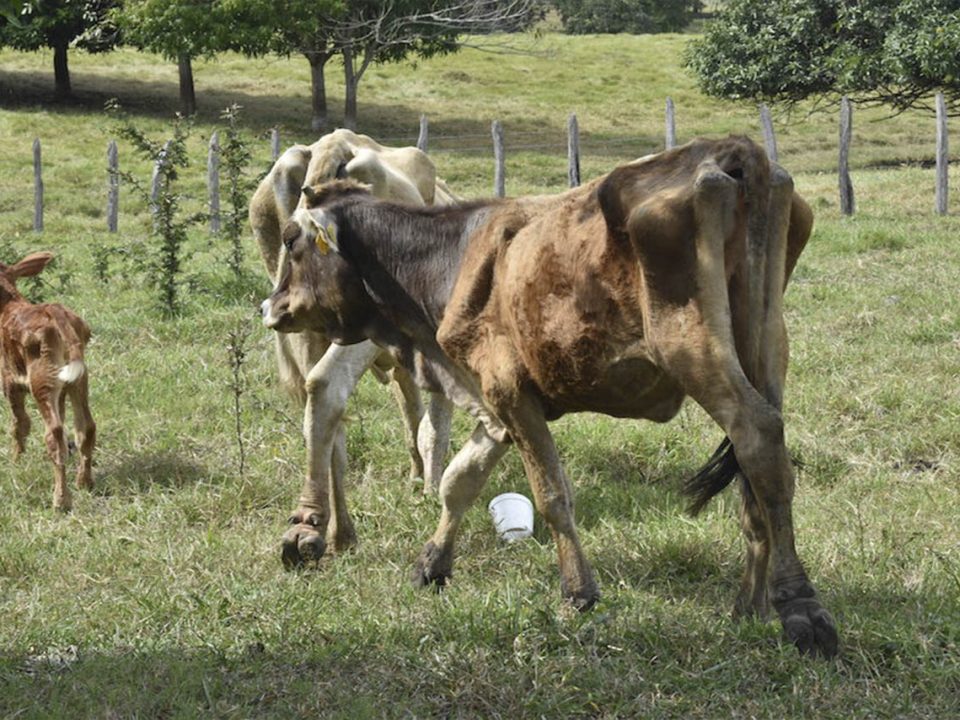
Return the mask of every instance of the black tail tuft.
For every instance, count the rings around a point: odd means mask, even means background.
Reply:
[[[694,476],[685,482],[682,492],[693,499],[687,511],[694,516],[701,512],[713,496],[717,495],[729,485],[740,471],[740,467],[735,456],[733,446],[729,438],[725,437],[708,461]]]

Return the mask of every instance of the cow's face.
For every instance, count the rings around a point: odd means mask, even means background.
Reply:
[[[331,246],[330,237],[336,235],[336,225],[320,211],[316,211],[324,225],[320,225],[310,210],[302,208],[296,210],[283,229],[282,238],[285,252],[281,267],[280,279],[272,294],[262,304],[261,308],[264,325],[279,332],[297,332],[307,329],[322,329],[316,326],[318,306],[318,293],[323,294],[325,281],[330,269],[325,267],[325,257],[335,248],[335,240]]]

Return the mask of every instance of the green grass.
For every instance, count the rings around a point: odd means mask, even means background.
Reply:
[[[104,233],[105,152],[112,128],[99,109],[116,94],[138,123],[160,140],[176,107],[175,68],[133,51],[101,56],[71,55],[79,106],[53,104],[49,57],[0,50],[0,260],[46,247],[59,254],[41,291],[83,313],[95,331],[89,352],[93,410],[100,428],[94,493],[76,492],[74,513],[59,517],[50,510],[52,481],[37,418],[27,455],[14,467],[6,440],[0,447],[0,717],[703,717],[946,718],[960,714],[960,464],[960,300],[957,289],[960,221],[933,214],[933,123],[924,117],[857,113],[853,163],[858,215],[839,217],[836,185],[836,117],[798,114],[777,124],[782,159],[817,212],[816,230],[786,297],[792,359],[786,401],[788,445],[802,463],[795,509],[800,553],[841,629],[841,657],[830,663],[806,660],[780,641],[778,626],[729,621],[743,556],[734,493],[724,494],[696,521],[684,517],[678,488],[720,440],[719,432],[692,403],[664,427],[582,414],[556,422],[553,429],[577,492],[578,525],[604,594],[596,610],[572,616],[560,602],[554,550],[539,519],[532,541],[499,545],[482,505],[498,492],[527,489],[518,457],[509,453],[464,523],[453,585],[440,595],[407,587],[408,568],[438,519],[437,503],[408,484],[399,416],[385,389],[365,378],[349,408],[350,500],[361,542],[356,550],[298,574],[281,570],[278,543],[298,491],[305,461],[298,413],[278,392],[271,339],[252,316],[268,287],[249,237],[248,279],[236,284],[225,267],[229,243],[192,233],[182,317],[162,321],[136,264],[150,252],[147,211],[128,187],[122,191],[119,235]],[[572,110],[580,119],[585,178],[661,146],[664,97],[675,98],[680,136],[758,131],[755,109],[703,99],[677,63],[684,36],[568,38],[547,34],[531,56],[493,56],[470,51],[449,58],[371,69],[361,87],[361,130],[392,143],[413,142],[421,111],[431,118],[431,146],[441,174],[464,197],[486,194],[493,185],[489,122],[499,117],[506,128],[508,193],[561,190],[566,174],[564,127]],[[201,109],[191,142],[195,163],[182,177],[189,212],[202,208],[205,145],[222,107],[239,102],[259,173],[269,165],[266,130],[279,124],[284,142],[309,141],[307,62],[226,57],[196,67]],[[249,467],[239,477],[227,346],[231,329],[251,324],[242,420]],[[45,143],[46,232],[32,234],[32,138]],[[121,165],[148,179],[150,169],[121,144]],[[336,72],[328,75],[334,116],[341,98]],[[96,257],[108,257],[106,284],[95,279]],[[470,424],[458,415],[455,432],[462,441]]]

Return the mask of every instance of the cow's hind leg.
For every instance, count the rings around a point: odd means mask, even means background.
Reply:
[[[423,490],[425,494],[438,491],[443,474],[445,457],[449,447],[453,407],[452,402],[441,393],[431,393],[427,411],[422,418],[418,432],[417,442],[424,465],[424,485]]]
[[[745,569],[741,582],[741,587],[734,606],[733,616],[736,620],[753,615],[767,621],[770,613],[770,601],[767,581],[768,577],[770,546],[769,535],[764,520],[762,510],[759,506],[748,482],[742,478],[740,520],[746,543]]]
[[[93,419],[89,406],[88,382],[86,372],[72,385],[65,390],[70,396],[74,420],[75,440],[80,456],[77,467],[76,483],[79,488],[93,489],[92,467],[93,453],[96,440],[96,424]]]
[[[411,479],[424,479],[424,460],[419,451],[417,440],[418,429],[424,413],[420,392],[409,373],[403,367],[395,366],[389,371],[393,382],[391,386],[400,409],[404,422],[404,438],[411,462],[409,475]]]
[[[478,424],[468,440],[444,471],[439,490],[442,506],[441,518],[433,537],[424,547],[415,564],[412,577],[414,584],[421,586],[432,584],[443,586],[452,572],[454,542],[464,514],[476,498],[496,464],[505,452],[507,446],[490,437],[482,424]]]
[[[743,520],[749,546],[747,571],[738,601],[739,609],[762,613],[765,605],[764,584],[787,636],[801,651],[833,656],[837,649],[837,635],[832,619],[820,603],[796,552],[792,512],[795,479],[785,444],[782,415],[778,409],[786,360],[786,341],[781,316],[763,318],[765,335],[761,346],[766,354],[753,363],[759,386],[768,394],[764,395],[747,379],[729,318],[742,319],[751,309],[738,305],[731,310],[724,273],[725,243],[732,230],[738,184],[714,165],[703,168],[696,182],[695,209],[697,224],[696,249],[696,297],[681,306],[662,298],[649,303],[652,341],[666,366],[688,394],[702,406],[727,433],[749,490],[745,495]],[[782,258],[773,254],[768,269],[782,273]],[[660,332],[666,328],[701,328],[699,333]],[[771,235],[771,242],[784,242],[784,225]],[[669,282],[669,268],[661,264],[659,282]],[[768,304],[768,311],[779,315],[779,299]],[[783,220],[774,207],[774,220]],[[773,294],[782,292],[782,281]],[[635,228],[639,238],[643,228]]]
[[[57,383],[46,380],[42,371],[36,371],[31,384],[31,389],[36,401],[45,426],[45,442],[48,455],[54,467],[54,484],[53,503],[54,509],[66,512],[72,509],[72,496],[65,475],[65,465],[68,449],[60,412],[60,396],[62,389]]]
[[[12,433],[14,442],[13,453],[13,459],[17,461],[25,449],[25,443],[31,427],[31,422],[25,407],[25,402],[28,389],[21,385],[10,383],[4,389],[11,408],[12,416]]]
[[[297,507],[289,518],[290,527],[282,538],[282,561],[287,568],[296,567],[312,560],[318,560],[326,551],[328,539],[334,550],[343,550],[356,543],[356,534],[346,506],[343,484],[346,458],[345,434],[341,425],[347,401],[365,371],[370,367],[380,350],[369,341],[348,347],[331,345],[309,373],[306,382],[307,399],[304,417],[304,434],[307,447],[308,471]],[[330,523],[332,511],[335,522]],[[335,532],[331,538],[328,530]]]

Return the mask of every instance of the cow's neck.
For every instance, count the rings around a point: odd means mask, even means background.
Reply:
[[[471,233],[489,212],[489,204],[422,209],[385,203],[357,202],[343,207],[338,215],[341,237],[341,252],[362,278],[371,297],[384,314],[406,331],[414,330],[408,325],[417,324],[419,329],[435,333],[450,297]]]

